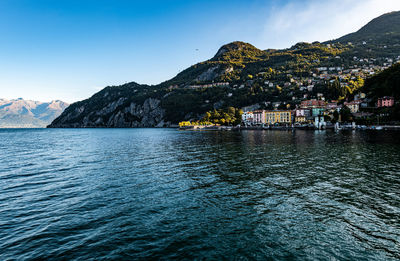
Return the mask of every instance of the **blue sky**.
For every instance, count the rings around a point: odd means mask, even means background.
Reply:
[[[400,0],[338,0],[334,1],[314,0],[297,1],[283,0],[267,1],[255,0],[237,1],[208,0],[198,1],[163,0],[158,1],[92,0],[0,0],[0,98],[21,98],[45,101],[56,99],[72,102],[87,98],[105,86],[121,84],[132,81],[150,84],[156,84],[169,79],[189,66],[212,57],[221,45],[237,40],[249,42],[261,49],[289,47],[299,41],[322,41],[332,39],[356,30],[373,18],[386,12],[400,10]]]

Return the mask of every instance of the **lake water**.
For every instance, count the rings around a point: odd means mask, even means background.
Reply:
[[[34,130],[0,130],[0,260],[43,259],[47,260],[178,259],[215,259],[336,260],[400,260],[400,133],[381,132],[281,131],[205,132],[181,131],[170,129],[38,129]]]

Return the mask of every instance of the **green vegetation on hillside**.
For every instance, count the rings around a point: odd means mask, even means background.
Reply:
[[[368,95],[368,96],[372,98],[376,101],[379,98],[385,96],[393,96],[396,100],[400,100],[400,64],[398,63],[391,67],[372,77],[366,80],[364,90]]]
[[[243,111],[239,109],[232,107],[225,108],[227,109],[213,110],[205,113],[205,114],[200,121],[201,122],[209,122],[214,124],[227,125],[237,125],[241,123],[241,116],[243,113]]]

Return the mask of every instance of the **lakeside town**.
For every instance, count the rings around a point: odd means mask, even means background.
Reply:
[[[363,87],[367,79],[384,71],[400,63],[400,56],[371,58],[367,57],[362,58],[354,56],[350,58],[338,55],[315,60],[301,59],[296,65],[298,69],[303,63],[308,65],[301,70],[296,70],[290,66],[278,70],[270,68],[255,75],[248,75],[248,79],[244,83],[226,82],[216,82],[185,86],[189,89],[226,88],[228,99],[239,95],[240,90],[248,88],[259,90],[263,93],[272,93],[264,102],[240,108],[240,122],[231,120],[210,121],[210,116],[206,116],[199,120],[189,120],[178,123],[180,128],[210,128],[218,126],[234,126],[244,128],[308,128],[313,129],[338,128],[367,128],[380,129],[382,124],[392,129],[397,129],[398,122],[393,120],[391,115],[397,102],[393,96],[368,96]],[[336,48],[335,44],[327,44],[323,47],[329,49]],[[356,45],[364,46],[368,43],[364,41]],[[384,49],[391,47],[385,45],[378,47]],[[214,114],[218,114],[218,109],[214,107]],[[348,46],[355,45],[349,41]]]
[[[273,110],[263,110],[245,111],[241,113],[241,124],[236,126],[236,128],[253,129],[286,129],[290,128],[313,129],[321,129],[332,128],[339,129],[343,128],[374,129],[378,130],[383,129],[379,122],[379,116],[385,116],[385,114],[378,113],[378,122],[369,127],[366,124],[368,118],[375,115],[373,111],[381,111],[387,108],[392,108],[395,104],[395,98],[387,96],[379,98],[375,106],[370,106],[369,100],[364,93],[356,94],[354,100],[340,104],[336,101],[332,101],[328,102],[322,99],[317,99],[305,100],[296,108],[292,110],[281,110],[277,109]],[[179,122],[179,128],[184,129],[231,129],[228,127],[222,127],[218,124],[203,124],[196,122],[192,124],[190,121]],[[399,129],[400,126],[392,125],[385,125],[385,129]]]
[[[302,101],[300,105],[295,110],[263,110],[247,111],[242,114],[242,125],[246,127],[258,126],[270,128],[276,126],[323,129],[331,127],[341,128],[340,127],[339,123],[346,123],[351,122],[352,128],[356,127],[355,123],[366,122],[365,120],[369,117],[373,116],[374,112],[367,112],[373,110],[377,110],[394,106],[395,102],[394,98],[386,96],[379,99],[375,107],[370,107],[367,99],[364,93],[361,93],[355,96],[355,100],[338,105],[337,101],[333,101],[327,102],[323,100],[319,100],[315,99]],[[366,124],[358,124],[362,128],[367,128]],[[378,121],[376,125],[380,125]]]
[[[366,79],[389,68],[400,61],[400,55],[396,59],[390,58],[361,58],[353,57],[353,62],[345,69],[341,67],[318,67],[309,72],[310,77],[300,77],[292,76],[288,70],[286,76],[286,81],[277,83],[272,80],[264,80],[263,85],[270,88],[280,88],[279,84],[292,89],[290,102],[278,101],[273,102],[267,101],[263,104],[264,109],[260,109],[259,105],[245,107],[240,110],[240,123],[235,127],[248,128],[260,128],[264,129],[273,128],[299,128],[318,129],[333,128],[338,129],[342,128],[381,129],[380,123],[388,124],[389,129],[397,129],[395,122],[390,122],[390,117],[386,109],[394,107],[397,103],[393,96],[384,96],[374,100],[361,91],[361,87]],[[356,93],[345,97],[340,97],[336,100],[328,100],[323,93],[315,92],[315,86],[324,86],[335,83],[340,89],[349,90],[353,87]],[[193,129],[214,128],[222,124],[214,124],[209,122],[209,116],[206,121],[184,121],[179,123],[179,127],[185,129]],[[231,87],[228,82],[203,85],[189,86],[191,88]],[[247,81],[246,84],[251,85],[258,81],[263,80],[263,73],[259,73],[257,78]],[[232,90],[245,88],[245,84],[232,86]],[[339,55],[333,59],[342,59]],[[234,93],[228,93],[229,98]]]

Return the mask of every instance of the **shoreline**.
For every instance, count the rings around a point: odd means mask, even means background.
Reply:
[[[335,126],[330,126],[318,129],[319,128],[308,126],[270,126],[266,127],[260,126],[241,126],[237,127],[225,126],[198,126],[194,125],[196,126],[191,126],[187,128],[179,128],[179,130],[190,131],[231,131],[252,130],[256,130],[260,131],[269,130],[290,131],[299,130],[313,131],[318,130],[331,130],[338,131],[347,130],[370,131],[400,131],[400,126],[396,125],[383,125],[365,126],[355,125],[357,126],[348,125],[344,125],[335,130]]]
[[[11,127],[0,128],[0,130],[14,129],[21,129],[19,130],[28,129],[36,130],[43,129],[173,129],[191,131],[229,131],[252,130],[304,130],[335,130],[334,126],[328,126],[324,128],[320,129],[314,127],[308,126],[269,126],[265,127],[259,126],[242,126],[238,127],[228,126],[192,126],[185,128],[181,128],[176,126],[164,127],[37,127],[33,128],[27,127],[17,127],[9,128]],[[345,130],[358,130],[365,131],[363,130],[386,131],[400,131],[400,125],[382,125],[364,126],[362,127],[358,125],[354,127],[351,125],[343,125],[336,131]]]

